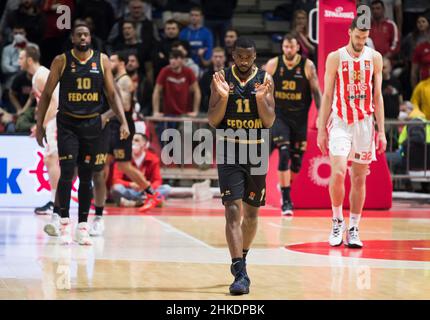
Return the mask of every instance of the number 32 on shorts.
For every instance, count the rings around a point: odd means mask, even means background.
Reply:
[[[372,152],[361,152],[361,160],[364,161],[368,161],[372,160]]]

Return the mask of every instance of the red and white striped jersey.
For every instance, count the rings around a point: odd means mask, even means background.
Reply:
[[[370,115],[374,112],[374,108],[372,96],[373,92],[373,72],[374,68],[373,61],[374,50],[365,46],[361,55],[357,58],[353,58],[347,51],[346,47],[338,48],[339,58],[339,65],[336,77],[334,97],[332,107],[332,112],[344,121],[349,124],[359,121]]]
[[[36,71],[33,76],[32,79],[32,88],[35,99],[36,97],[37,104],[39,103],[41,96],[42,92],[41,91],[37,86],[36,84],[36,80],[40,77],[47,79],[48,76],[50,72],[50,70],[43,66],[40,66]]]

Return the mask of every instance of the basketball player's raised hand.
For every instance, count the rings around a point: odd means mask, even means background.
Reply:
[[[122,124],[120,128],[120,140],[124,140],[127,139],[130,134],[129,127],[128,129],[128,125],[126,122]]]
[[[226,82],[222,73],[220,72],[216,72],[213,76],[213,77],[215,88],[219,95],[224,98],[228,98],[229,94],[229,86],[227,82]]]
[[[263,98],[269,93],[272,91],[272,82],[267,79],[266,80],[263,84],[259,85],[256,89],[256,98],[259,99]]]
[[[386,151],[387,142],[386,137],[384,132],[378,132],[377,136],[376,137],[376,148],[379,154],[381,154]]]
[[[328,151],[328,140],[327,131],[324,129],[320,129],[318,130],[317,141],[317,145],[323,155],[327,155],[328,154],[327,149]]]

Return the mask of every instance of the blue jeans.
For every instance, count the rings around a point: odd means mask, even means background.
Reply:
[[[140,199],[142,199],[144,192],[140,192],[135,190],[131,188],[128,188],[120,184],[116,184],[112,186],[112,190],[111,191],[112,197],[115,202],[115,203],[119,203],[121,197],[122,197],[128,200],[132,200],[136,201]],[[167,197],[171,190],[171,186],[167,184],[163,184],[165,185],[160,185],[155,191],[159,193],[162,196]]]

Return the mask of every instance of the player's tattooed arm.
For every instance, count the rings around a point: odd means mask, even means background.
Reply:
[[[114,112],[118,118],[121,124],[120,133],[122,139],[126,139],[130,134],[123,107],[117,103],[116,96],[115,98],[116,93],[112,71],[110,62],[108,58],[105,54],[101,54],[102,62],[104,69],[104,86],[105,94],[111,108]]]
[[[123,107],[126,112],[130,111],[131,107],[131,97],[133,89],[133,84],[130,78],[128,77],[122,77],[118,82],[118,87],[119,89]]]
[[[102,119],[103,127],[104,127],[106,123],[116,116],[115,112],[111,108],[102,114]],[[122,100],[120,90],[116,82],[114,82],[115,92],[115,100],[117,103],[117,105],[124,109],[124,108],[122,105]]]
[[[383,61],[382,56],[379,52],[375,52],[374,57],[374,73],[373,77],[374,81],[374,87],[373,98],[375,106],[374,116],[375,115],[378,131],[376,144],[376,147],[379,153],[384,152],[386,148],[387,142],[385,134],[384,113],[384,105],[382,93],[382,75]]]
[[[272,126],[275,119],[275,110],[274,87],[274,82],[272,76],[266,72],[265,82],[259,86],[256,90],[256,98],[258,113],[261,120],[265,128],[269,128]]]
[[[37,108],[37,112],[36,116],[37,120],[36,131],[36,138],[39,145],[43,148],[43,140],[45,136],[43,125],[44,119],[54,91],[59,81],[63,71],[65,63],[64,55],[60,55],[55,57],[51,65],[49,75],[40,99],[39,104]]]
[[[324,92],[322,97],[321,106],[318,117],[319,121],[318,126],[318,132],[317,143],[323,155],[327,154],[328,146],[328,139],[326,127],[327,126],[327,122],[331,113],[331,107],[333,99],[336,75],[339,63],[339,56],[337,52],[331,52],[328,56],[326,62],[326,69],[324,79]]]
[[[306,62],[305,68],[305,72],[306,76],[309,81],[310,87],[317,110],[319,110],[321,105],[321,91],[319,85],[318,77],[314,63],[311,60],[307,59]]]
[[[217,128],[220,123],[224,117],[226,111],[229,94],[230,89],[228,84],[225,80],[223,71],[219,71],[213,75],[213,79],[211,85],[211,93],[209,101],[208,117],[209,123],[212,127]]]

